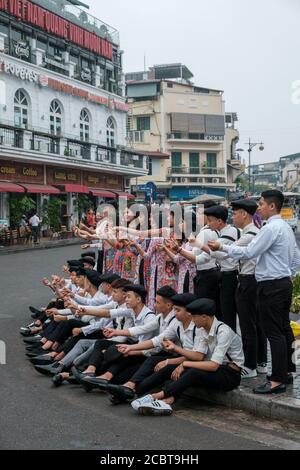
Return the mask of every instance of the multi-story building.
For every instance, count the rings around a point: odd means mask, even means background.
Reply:
[[[53,194],[66,199],[66,215],[74,214],[74,202],[79,194],[87,194],[96,205],[100,198],[115,198],[129,188],[131,176],[141,176],[147,173],[147,157],[131,149],[126,149],[126,120],[128,107],[123,96],[122,61],[118,32],[76,5],[82,5],[78,0],[69,1],[63,0],[0,0],[0,218],[9,219],[9,198],[11,193],[25,192],[35,197],[38,207]]]
[[[225,130],[225,105],[222,91],[194,86],[191,82],[192,74],[183,64],[172,64],[152,67],[148,72],[139,72],[126,75],[127,102],[129,106],[128,130],[129,142],[134,149],[148,154],[150,163],[150,174],[133,182],[133,188],[142,197],[148,183],[156,183],[158,199],[167,198],[171,200],[189,200],[205,193],[224,196],[234,188],[234,170],[237,177],[240,169],[240,162],[236,158],[235,148],[239,135],[234,127],[237,117],[235,113],[227,114],[227,126]],[[228,163],[230,165],[231,179],[228,183]]]
[[[255,165],[251,165],[251,178],[253,186],[258,185],[263,185],[268,186],[271,188],[277,187],[279,180],[280,173],[279,170],[279,162],[271,162],[269,163],[264,163]]]
[[[285,191],[300,191],[300,153],[297,153],[280,158],[279,167],[280,182],[281,188]]]

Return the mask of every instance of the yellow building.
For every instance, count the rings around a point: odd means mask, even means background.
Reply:
[[[186,67],[180,64],[163,66],[155,66],[148,72],[126,75],[127,89],[127,99],[130,109],[128,119],[128,143],[137,151],[141,151],[149,155],[149,175],[132,181],[133,190],[142,198],[146,189],[145,185],[150,182],[156,185],[158,199],[188,200],[205,193],[226,196],[230,190],[235,190],[234,175],[239,173],[238,163],[235,158],[235,146],[238,139],[238,131],[234,128],[235,114],[228,113],[225,118],[225,104],[222,91],[197,87],[190,82],[192,74]],[[228,169],[230,174],[228,179]]]

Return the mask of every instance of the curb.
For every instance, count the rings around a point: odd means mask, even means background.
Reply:
[[[231,408],[249,412],[256,416],[271,419],[284,420],[294,424],[300,424],[300,399],[283,396],[265,397],[254,395],[242,386],[240,388],[232,392],[209,391],[204,389],[192,389],[186,392],[185,395],[195,399],[199,399],[211,403],[224,406]]]
[[[35,246],[16,246],[13,248],[0,248],[0,256],[4,256],[5,255],[21,253],[29,251],[38,251],[57,248],[59,247],[70,246],[81,245],[82,243],[81,241],[77,240],[60,240],[62,241],[52,242],[48,243],[43,245],[43,244]]]

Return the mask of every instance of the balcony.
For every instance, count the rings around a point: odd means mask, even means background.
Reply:
[[[185,167],[174,167],[168,168],[168,176],[179,175],[185,176],[188,175],[209,176],[225,176],[225,169],[223,168],[212,168],[204,166],[200,167],[189,167],[183,166]]]
[[[211,135],[200,133],[183,133],[176,132],[172,133],[168,133],[166,138],[170,141],[191,142],[209,142],[217,144],[224,142],[225,138],[225,136],[221,135]]]
[[[113,148],[103,145],[98,141],[82,142],[74,136],[69,135],[59,136],[55,136],[42,129],[27,129],[25,130],[17,128],[11,123],[0,118],[0,157],[9,158],[18,158],[28,159],[33,162],[49,164],[66,164],[81,168],[84,166],[88,169],[110,171],[119,174],[131,176],[144,176],[148,174],[147,159],[141,154],[137,154],[133,151],[124,147],[120,148]]]
[[[18,148],[23,148],[24,144],[24,132],[21,130],[17,130],[9,129],[4,127],[0,127],[0,145]]]

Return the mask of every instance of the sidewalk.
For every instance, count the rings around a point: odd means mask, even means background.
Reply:
[[[190,397],[223,406],[249,412],[257,416],[284,421],[295,424],[300,424],[300,368],[294,377],[294,386],[289,386],[286,394],[276,396],[261,396],[253,394],[253,388],[264,382],[265,376],[259,376],[255,379],[247,380],[242,381],[242,385],[236,390],[228,393],[215,391],[210,391],[202,389],[192,389],[185,394]]]
[[[80,245],[82,244],[82,241],[74,237],[73,239],[44,241],[37,245],[29,244],[25,245],[21,245],[5,246],[4,247],[0,246],[0,255],[6,255],[15,253],[19,253],[27,251],[34,251],[47,249],[51,249],[65,246]]]

